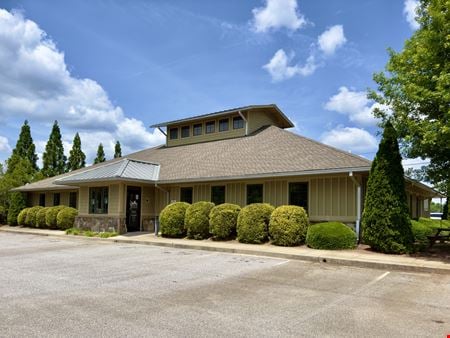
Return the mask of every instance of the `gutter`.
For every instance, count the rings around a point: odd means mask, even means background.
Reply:
[[[357,215],[356,226],[357,240],[358,245],[360,241],[360,236],[361,212],[361,185],[358,181],[354,176],[353,171],[349,171],[349,176],[354,183],[357,187],[356,195],[357,207]]]

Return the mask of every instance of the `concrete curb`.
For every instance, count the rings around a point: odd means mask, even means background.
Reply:
[[[292,260],[298,260],[316,263],[365,268],[411,272],[427,273],[450,274],[450,267],[438,267],[430,265],[420,265],[403,263],[371,261],[358,258],[351,258],[353,259],[335,257],[325,254],[313,255],[309,255],[298,253],[290,253],[276,252],[258,249],[253,249],[233,248],[220,246],[219,242],[216,246],[204,245],[198,242],[188,243],[164,242],[156,241],[151,239],[139,240],[113,237],[109,238],[105,238],[78,236],[69,235],[58,233],[52,233],[21,229],[9,229],[0,227],[0,231],[11,233],[55,237],[66,239],[73,239],[89,241],[96,241],[108,243],[117,243],[147,245],[185,249],[198,250],[236,254],[241,254],[285,259]]]

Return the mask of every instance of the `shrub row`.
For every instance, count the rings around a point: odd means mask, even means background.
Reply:
[[[310,227],[306,211],[301,207],[288,205],[276,208],[266,203],[259,203],[251,204],[241,209],[238,205],[226,203],[215,206],[210,202],[198,202],[191,205],[183,202],[175,202],[163,209],[160,215],[161,233],[163,237],[181,238],[186,236],[192,239],[205,239],[211,237],[216,240],[224,240],[237,238],[239,242],[258,244],[271,240],[272,244],[283,246],[296,246],[306,242],[310,247],[320,249],[345,249],[354,248],[356,244],[356,235],[354,231],[343,223],[331,222],[316,224]]]
[[[59,206],[49,207],[45,207],[37,206],[23,209],[17,216],[17,224],[19,225],[40,228],[45,228],[66,230],[73,227],[76,217],[78,213],[77,209],[60,205]]]

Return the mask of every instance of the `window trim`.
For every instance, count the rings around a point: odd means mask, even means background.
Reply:
[[[191,136],[191,126],[189,125],[187,126],[182,126],[181,129],[181,138],[187,138]],[[186,129],[188,130],[188,135],[186,136],[183,135],[183,130],[187,130]]]
[[[169,128],[169,138],[170,140],[174,140],[178,139],[179,128],[177,127],[173,127]],[[172,137],[172,131],[175,131],[176,133],[175,137]]]
[[[186,202],[192,204],[193,202],[193,186],[187,186],[185,187],[180,187],[180,202]],[[190,203],[189,201],[183,201],[182,198],[182,190],[185,189],[190,189],[191,193],[191,199]]]
[[[240,116],[234,116],[232,119],[233,126],[233,130],[243,129],[245,125],[245,123],[244,119]],[[235,126],[235,122],[236,118],[239,122],[242,122],[242,126],[238,127]]]
[[[210,201],[217,205],[221,204],[226,203],[226,185],[212,185],[210,188]],[[221,203],[217,203],[214,201],[213,200],[213,189],[215,188],[223,188],[224,193],[223,198],[223,202]]]
[[[215,120],[213,121],[209,121],[205,122],[205,134],[211,134],[216,132],[216,122]],[[212,131],[208,131],[208,124],[213,126]]]
[[[264,192],[265,190],[264,183],[252,183],[248,184],[247,182],[245,191],[246,197],[246,205],[257,203],[264,203]],[[249,203],[248,188],[250,186],[260,186],[262,187],[261,202],[255,202]]]
[[[193,131],[192,135],[195,136],[201,136],[203,133],[203,123],[195,123],[197,124],[193,124],[193,128],[192,129]],[[200,131],[197,135],[196,132],[196,126],[198,129],[198,126]]]
[[[53,206],[56,206],[61,205],[61,194],[59,193],[53,193]],[[57,202],[59,203],[56,203]]]
[[[293,184],[299,183],[300,184],[306,184],[307,186],[307,204],[306,208],[304,208],[307,213],[309,214],[310,200],[310,188],[311,184],[309,180],[306,180],[302,181],[288,181],[287,184],[287,200],[289,205],[291,205],[290,192],[290,185]]]
[[[226,132],[230,130],[230,124],[229,120],[231,119],[228,118],[223,118],[225,119],[220,119],[219,122],[219,126],[218,131],[221,132]],[[227,129],[225,130],[221,130],[221,122],[222,122],[225,121],[227,122]]]
[[[109,187],[107,186],[101,186],[99,187],[89,187],[89,214],[94,214],[101,215],[108,214],[109,208]],[[101,189],[102,190],[101,194],[102,202],[101,201],[102,208],[100,209],[96,208],[93,208],[93,204],[92,193],[93,190],[99,190]],[[106,209],[105,206],[105,202],[104,204],[105,198],[105,194],[106,196]],[[98,210],[103,210],[99,213]],[[106,190],[106,195],[105,193]]]

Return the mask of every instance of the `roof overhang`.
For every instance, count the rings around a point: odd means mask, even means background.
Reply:
[[[415,186],[430,193],[430,196],[431,194],[433,198],[445,198],[446,196],[440,192],[429,186],[421,182],[405,176],[405,180],[411,184],[413,186]]]
[[[251,105],[212,113],[200,115],[188,118],[164,122],[149,126],[152,128],[158,128],[165,127],[169,125],[196,122],[194,121],[202,120],[206,118],[215,118],[234,113],[238,113],[242,111],[248,111],[252,110],[263,109],[270,110],[278,115],[282,124],[282,128],[293,128],[294,124],[290,120],[279,108],[276,104],[269,104],[265,105]]]
[[[262,179],[278,177],[310,176],[313,175],[340,174],[347,174],[351,172],[356,173],[369,173],[370,169],[370,166],[365,166],[363,167],[333,168],[327,169],[318,169],[298,171],[275,172],[256,174],[236,175],[232,176],[200,177],[189,178],[185,179],[160,180],[156,183],[161,184],[187,183],[194,182],[226,181],[238,180],[255,179]]]
[[[159,164],[125,158],[122,160],[95,167],[91,169],[55,180],[53,184],[70,185],[82,185],[88,183],[111,181],[121,181],[144,182],[154,182],[158,181],[160,168]]]

